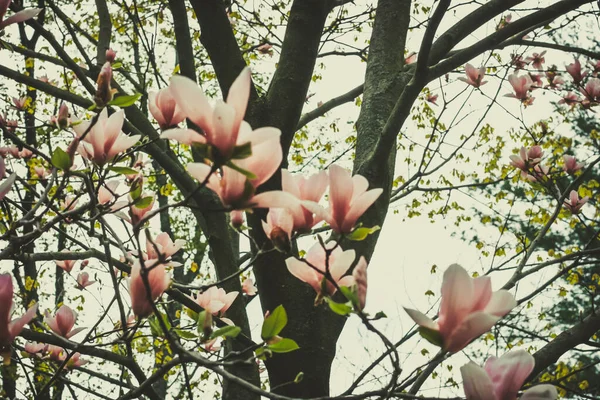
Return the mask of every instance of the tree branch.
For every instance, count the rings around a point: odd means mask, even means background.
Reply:
[[[296,131],[300,130],[303,127],[314,120],[322,116],[329,111],[338,106],[352,101],[363,93],[364,88],[364,84],[362,84],[347,92],[324,103],[320,106],[313,110],[303,115],[302,116],[297,124]]]

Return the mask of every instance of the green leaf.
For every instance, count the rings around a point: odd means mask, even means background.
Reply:
[[[114,70],[118,69],[122,67],[122,63],[120,62],[116,62],[112,64],[112,69]]]
[[[234,164],[230,161],[228,161],[226,165],[231,168],[242,174],[248,178],[249,180],[256,179],[256,175],[255,175],[251,172],[243,169]]]
[[[184,339],[191,340],[197,339],[198,337],[196,334],[187,330],[179,329],[174,329],[174,330],[179,336],[180,337]]]
[[[372,319],[372,321],[378,320],[381,319],[387,318],[387,315],[382,311],[378,311]]]
[[[111,101],[108,104],[112,106],[116,106],[121,108],[125,108],[130,106],[134,104],[142,95],[141,93],[136,93],[132,95],[128,95],[120,96],[115,98]]]
[[[423,327],[419,327],[419,332],[424,339],[437,346],[442,346],[443,344],[443,339],[440,332],[439,331]]]
[[[356,229],[348,235],[347,236],[348,239],[355,241],[361,241],[367,238],[368,236],[369,235],[374,233],[381,229],[380,228],[379,226],[375,226],[371,228],[361,227],[360,227]]]
[[[202,159],[207,158],[212,159],[212,151],[211,146],[205,143],[200,143],[196,142],[192,144],[192,150],[195,158]]]
[[[345,303],[338,303],[332,300],[329,300],[328,303],[331,310],[340,315],[345,316],[352,312],[353,308],[347,304]]]
[[[155,336],[161,336],[162,331],[158,319],[154,316],[149,319],[150,329],[151,327],[151,333]]]
[[[283,306],[279,305],[265,320],[262,327],[261,336],[263,340],[267,340],[279,334],[286,325],[288,321],[286,312]]]
[[[143,209],[149,206],[152,202],[154,198],[152,196],[149,196],[142,198],[135,202],[135,207],[139,209]]]
[[[267,349],[275,353],[285,353],[293,351],[299,349],[298,344],[293,340],[288,338],[284,338],[273,344],[267,346]]]
[[[136,179],[132,184],[130,191],[130,195],[133,201],[137,200],[141,195],[142,189],[142,180],[138,179]]]
[[[93,104],[87,108],[88,111],[92,111],[96,109],[97,105],[95,103]]]
[[[244,144],[239,146],[235,146],[232,156],[232,159],[244,159],[250,157],[252,154],[251,142],[248,142]]]
[[[219,329],[218,329],[211,334],[210,339],[213,339],[219,337],[230,337],[234,338],[238,336],[241,331],[241,328],[236,326],[226,326]]]
[[[140,172],[139,171],[129,167],[117,166],[113,166],[108,168],[109,170],[118,174],[127,175],[136,175]]]
[[[304,377],[304,374],[301,370],[296,376],[293,382],[297,384],[298,383],[302,382],[302,381]]]
[[[63,170],[68,170],[72,166],[72,162],[70,156],[63,150],[59,147],[57,147],[52,155],[51,160],[52,164],[58,169]]]
[[[356,292],[350,288],[348,287],[342,286],[341,285],[340,290],[344,295],[348,301],[349,301],[355,306],[359,305],[359,301]]]

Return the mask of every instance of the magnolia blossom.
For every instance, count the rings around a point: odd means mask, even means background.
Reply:
[[[103,183],[105,184],[101,186],[98,189],[97,199],[99,204],[105,205],[113,201],[116,195],[116,190],[120,183],[119,181],[111,181]]]
[[[548,177],[549,171],[549,166],[544,166],[537,164],[533,168],[530,174],[525,171],[521,171],[521,176],[528,181],[533,182],[544,181]]]
[[[40,353],[43,353],[47,351],[49,345],[47,344],[37,343],[31,342],[27,342],[24,346],[24,351],[29,354],[34,355],[40,356]]]
[[[147,213],[151,211],[154,205],[156,199],[154,195],[145,194],[140,198],[144,199],[151,196],[151,200],[148,206],[144,206],[140,205],[132,200],[130,196],[131,201],[129,209],[130,219],[125,219],[133,225],[137,224],[145,217]]]
[[[96,93],[94,97],[95,102],[98,107],[105,107],[112,99],[117,90],[111,88],[112,72],[112,68],[111,64],[108,60],[102,67],[97,79],[97,88]]]
[[[116,57],[116,51],[112,50],[114,49],[109,48],[108,50],[107,48],[105,55],[106,61],[112,64],[115,61]]]
[[[75,208],[78,202],[78,198],[72,195],[66,195],[64,200],[61,200],[59,206],[61,211],[73,211]]]
[[[573,174],[577,171],[584,167],[584,163],[578,163],[576,159],[576,157],[568,155],[563,155],[563,159],[564,163],[563,166],[563,170],[569,174]]]
[[[266,222],[262,220],[262,225],[266,236],[271,240],[275,248],[283,252],[287,252],[291,250],[290,243],[294,222],[292,215],[288,210],[281,208],[271,208],[268,213]]]
[[[565,84],[565,82],[563,78],[554,71],[546,71],[546,76],[548,83],[546,86],[546,88],[558,89],[561,86]]]
[[[273,54],[272,45],[268,43],[264,43],[256,48],[257,51],[262,54],[266,54],[271,55]]]
[[[256,145],[266,142],[279,141],[280,130],[272,127],[259,128],[253,131],[249,124],[243,120],[248,102],[251,84],[251,74],[249,68],[245,68],[231,86],[229,90],[226,102],[218,102],[213,110],[202,90],[191,79],[181,76],[174,76],[171,81],[171,93],[184,114],[203,131],[204,135],[199,134],[193,130],[187,129],[175,129],[164,132],[161,137],[176,140],[183,143],[190,144],[196,142],[209,144],[217,150],[221,161],[229,160],[234,154],[235,147],[250,143],[254,156]],[[267,160],[268,156],[260,159]]]
[[[410,317],[425,331],[430,333],[427,337],[435,337],[435,341],[446,351],[455,353],[461,350],[471,341],[487,331],[506,314],[517,305],[514,296],[504,289],[492,293],[491,281],[488,276],[479,277],[474,279],[470,277],[466,270],[457,264],[453,264],[445,271],[441,291],[441,300],[437,323],[417,310],[405,308]]]
[[[318,293],[317,302],[324,296],[333,294],[337,289],[335,285],[325,277],[325,273],[329,272],[330,278],[339,286],[345,286],[350,287],[355,283],[355,279],[352,275],[342,276],[349,270],[356,258],[354,250],[349,250],[343,251],[340,246],[333,242],[329,242],[326,246],[327,252],[318,242],[310,248],[303,260],[292,257],[286,259],[286,264],[289,272],[297,278],[309,284]],[[362,256],[359,263],[366,262]]]
[[[10,17],[6,19],[4,19],[12,0],[0,0],[0,32],[6,27],[12,24],[22,22],[35,17],[43,10],[39,8],[26,9],[16,13]]]
[[[89,278],[89,274],[86,272],[81,272],[83,273],[79,273],[76,280],[77,280],[77,288],[81,290],[82,290],[91,285],[95,283],[95,281],[90,281]]]
[[[3,200],[8,193],[11,189],[17,177],[16,173],[13,173],[0,184],[0,201]]]
[[[51,317],[49,312],[45,313],[44,321],[54,333],[68,339],[80,332],[86,328],[81,328],[73,329],[77,318],[77,313],[69,307],[63,304],[56,313],[55,317]]]
[[[426,100],[426,101],[431,103],[437,106],[437,100],[439,96],[438,95],[434,95],[430,93],[430,94],[427,95]]]
[[[233,228],[237,230],[241,229],[244,223],[244,211],[238,210],[234,210],[230,212],[230,223]]]
[[[160,232],[153,241],[153,243],[147,238],[146,249],[147,257],[150,259],[158,259],[160,255],[165,259],[167,259],[180,250],[186,243],[186,241],[182,239],[178,239],[173,242],[170,237],[168,233],[164,232]]]
[[[577,94],[573,92],[569,92],[560,100],[559,100],[558,104],[565,104],[573,106],[581,101]]]
[[[517,74],[511,74],[508,78],[509,83],[511,84],[515,93],[506,94],[505,97],[512,97],[521,100],[525,105],[529,105],[533,103],[534,98],[530,97],[529,91],[534,87],[534,83],[529,75],[524,75],[519,77]]]
[[[566,70],[571,76],[575,84],[579,84],[585,77],[587,75],[587,71],[582,73],[581,69],[581,65],[578,59],[575,59],[574,62],[566,66]]]
[[[36,304],[28,309],[24,315],[11,321],[11,316],[13,305],[13,287],[12,276],[9,274],[0,274],[0,349],[10,344],[21,332],[25,325],[29,323],[35,316],[37,311],[38,305]]]
[[[458,79],[468,84],[478,88],[486,83],[483,79],[485,75],[485,67],[475,68],[471,64],[467,63],[465,66],[465,72],[468,78],[460,77]]]
[[[34,167],[34,171],[38,178],[38,179],[42,180],[46,179],[49,173],[49,171],[43,166],[39,165]]]
[[[50,122],[53,125],[60,129],[65,129],[71,125],[71,121],[69,117],[69,111],[68,107],[66,103],[62,102],[59,108],[59,112],[57,116],[52,116]]]
[[[58,260],[56,261],[55,262],[56,266],[64,270],[65,272],[70,273],[74,267],[77,261],[75,260]],[[65,252],[67,251],[62,251]]]
[[[516,54],[511,54],[511,66],[512,64],[515,68],[515,72],[516,71],[523,69],[528,63],[523,57],[522,55]]]
[[[496,30],[499,30],[505,27],[510,23],[512,19],[512,15],[511,14],[507,14],[507,15],[502,17],[498,24],[496,28]]]
[[[248,296],[252,296],[256,295],[258,290],[257,289],[254,285],[253,279],[249,278],[248,278],[243,281],[242,286],[242,292]]]
[[[354,269],[352,275],[354,279],[355,283],[356,293],[358,300],[358,306],[360,310],[364,309],[366,302],[366,297],[368,284],[367,279],[367,263],[364,257],[361,257],[358,263]]]
[[[545,56],[546,51],[542,51],[541,53],[533,53],[532,56],[527,57],[525,60],[528,63],[532,63],[532,64],[536,69],[540,70],[544,69],[542,64],[546,62],[545,61],[544,54]]]
[[[306,201],[301,204],[326,221],[331,227],[335,231],[339,233],[350,233],[354,227],[357,221],[364,213],[377,199],[384,190],[379,188],[368,190],[368,183],[367,179],[360,175],[351,176],[350,172],[336,165],[332,165],[329,170],[329,202],[330,206],[328,210],[324,209],[316,203],[311,201]]]
[[[590,103],[596,103],[600,102],[600,79],[596,78],[591,78],[593,79],[589,79],[584,88],[580,90],[581,92],[586,98]]]
[[[15,98],[17,97],[12,97],[13,104],[14,108],[18,110],[19,111],[24,111],[25,108],[27,103],[28,98],[27,97]]]
[[[407,55],[406,56],[404,61],[405,65],[414,64],[417,60],[417,53],[415,52],[411,52]]]
[[[69,359],[65,368],[70,369],[68,368],[80,367],[88,363],[89,361],[80,358],[81,354],[77,352],[73,354],[72,354],[70,359]],[[59,361],[63,362],[67,359],[67,355],[63,353],[63,355],[59,356]]]
[[[147,290],[142,275],[141,266],[138,260],[132,265],[129,283],[129,288],[131,299],[131,306],[134,314],[139,318],[147,317],[153,313],[153,302],[160,297],[165,290],[170,286],[171,280],[170,275],[166,272],[164,264],[158,264],[158,260],[154,259],[144,261],[145,272],[150,290],[149,294]]]
[[[540,163],[543,156],[543,152],[541,146],[536,145],[527,150],[524,146],[520,150],[519,155],[513,155],[509,156],[511,160],[510,164],[515,167],[521,170],[526,172],[532,167]]]
[[[106,108],[101,111],[97,121],[90,130],[90,122],[83,122],[73,127],[77,134],[82,140],[79,145],[79,151],[82,156],[94,162],[99,165],[103,165],[112,160],[115,156],[131,147],[140,139],[141,135],[128,136],[121,132],[124,120],[124,110],[117,111],[109,117]]]
[[[148,95],[148,104],[149,110],[154,117],[161,128],[164,129],[177,125],[185,119],[185,115],[183,112],[182,108],[177,105],[174,96],[173,98],[171,87],[167,87],[156,92],[150,92]]]
[[[569,200],[564,200],[564,206],[573,214],[578,214],[583,206],[589,201],[589,197],[587,196],[580,198],[578,192],[573,189],[570,193]]]
[[[534,368],[535,360],[529,353],[523,350],[510,351],[499,358],[493,356],[488,358],[483,369],[472,361],[460,368],[461,372],[465,394],[467,400],[516,400],[519,391]],[[546,384],[535,386],[525,391],[519,399],[523,400],[556,400],[558,395],[556,389],[553,385]]]
[[[223,314],[228,310],[240,292],[235,291],[227,293],[224,289],[213,286],[203,292],[197,294],[193,300],[206,311],[214,315]]]
[[[307,178],[300,175],[292,175],[287,169],[282,169],[282,190],[293,195],[293,196],[302,201],[308,201],[317,203],[321,200],[329,182],[327,172],[322,171]],[[303,206],[290,209],[293,217],[293,231],[300,232],[310,232],[313,226],[322,220],[322,218],[315,216],[313,212]]]

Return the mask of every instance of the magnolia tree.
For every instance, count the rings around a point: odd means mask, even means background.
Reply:
[[[215,392],[224,399],[365,398],[420,398],[444,374],[443,386],[432,399],[456,397],[476,400],[555,399],[559,396],[587,396],[597,384],[580,378],[597,364],[571,361],[599,346],[600,314],[597,305],[597,181],[591,178],[600,159],[599,134],[593,130],[575,140],[567,125],[575,112],[593,114],[600,100],[600,54],[587,49],[597,33],[596,2],[589,0],[410,1],[286,0],[279,2],[173,0],[163,3],[96,0],[94,4],[45,0],[29,4],[0,0],[0,74],[1,78],[0,217],[0,341],[3,398],[58,398],[147,399],[212,397]],[[452,264],[456,255],[446,254],[438,305],[404,309],[415,324],[393,340],[384,327],[385,314],[367,305],[367,270],[393,268],[394,259],[370,264],[381,230],[402,230],[402,225],[384,224],[389,207],[409,218],[452,216],[466,240],[470,231],[484,267]],[[370,335],[366,343],[379,353],[357,371],[350,385],[329,397],[337,341],[348,320],[358,321]],[[326,93],[321,85],[325,66],[350,76],[349,65],[366,66],[363,81],[347,93]],[[589,296],[568,327],[547,315],[548,303],[570,300],[570,290]],[[539,247],[551,234],[583,236],[576,246]],[[246,309],[260,301],[261,325],[253,333]],[[436,243],[424,243],[423,249],[387,249],[388,253],[435,251]],[[408,362],[404,355],[427,354],[427,362]],[[427,341],[440,351],[415,350]],[[576,40],[562,39],[576,31]],[[437,286],[425,294],[436,297]]]

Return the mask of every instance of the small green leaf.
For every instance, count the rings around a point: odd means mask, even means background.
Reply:
[[[381,319],[387,318],[387,315],[382,311],[378,311],[372,319],[372,321],[378,320]]]
[[[129,167],[117,166],[113,166],[108,168],[109,170],[118,174],[127,175],[136,175],[140,172],[139,171]]]
[[[369,235],[374,233],[381,229],[380,228],[379,226],[375,226],[371,228],[361,227],[360,227],[356,229],[348,235],[347,236],[348,239],[355,241],[361,241],[367,238],[368,236]]]
[[[152,196],[148,196],[143,198],[142,198],[135,202],[135,207],[139,209],[143,209],[149,206],[151,206],[150,205],[154,199]]]
[[[161,336],[162,331],[158,319],[154,316],[152,316],[149,320],[150,327],[151,329],[151,333],[155,336]]]
[[[108,104],[112,106],[116,106],[121,108],[125,108],[130,106],[134,104],[142,95],[141,93],[136,93],[132,95],[130,95],[118,96],[108,103]]]
[[[344,295],[348,301],[349,301],[356,307],[359,303],[359,301],[356,292],[351,288],[343,286],[342,287],[341,285],[340,290]]]
[[[439,331],[423,327],[419,327],[419,332],[424,339],[437,346],[442,346],[443,344],[443,339]]]
[[[328,303],[331,310],[340,315],[345,316],[352,312],[353,308],[348,305],[349,304],[343,303],[338,303],[331,300],[329,300]]]
[[[191,340],[197,339],[198,337],[196,334],[187,330],[179,329],[174,329],[174,330],[179,336],[180,337],[184,339]]]
[[[244,144],[239,146],[235,146],[232,156],[232,159],[244,159],[250,157],[252,154],[251,142],[248,142]]]
[[[293,351],[299,349],[298,344],[293,340],[288,338],[284,338],[273,344],[267,346],[267,349],[275,353],[285,353]]]
[[[132,184],[130,191],[130,195],[132,199],[134,201],[138,199],[141,195],[142,189],[142,181],[138,179],[136,179]]]
[[[52,155],[51,160],[52,164],[57,168],[61,170],[68,170],[72,166],[72,162],[70,156],[63,150],[59,147],[57,147]]]
[[[87,108],[88,111],[92,111],[96,109],[97,105],[95,103],[93,104]]]
[[[267,340],[279,334],[286,325],[288,321],[286,312],[283,306],[279,305],[265,320],[262,327],[261,336],[263,340]]]
[[[226,326],[219,329],[218,329],[211,334],[210,339],[213,339],[219,337],[230,337],[234,338],[238,336],[241,331],[241,328],[236,326]]]
[[[112,69],[114,70],[118,69],[122,67],[122,63],[120,62],[116,62],[112,64]]]
[[[304,374],[301,370],[296,376],[293,382],[297,384],[298,383],[302,382],[302,381],[304,377]]]
[[[226,165],[231,168],[242,174],[248,178],[248,179],[253,180],[251,179],[256,179],[256,175],[255,175],[251,172],[243,169],[234,164],[230,161],[226,163]]]

